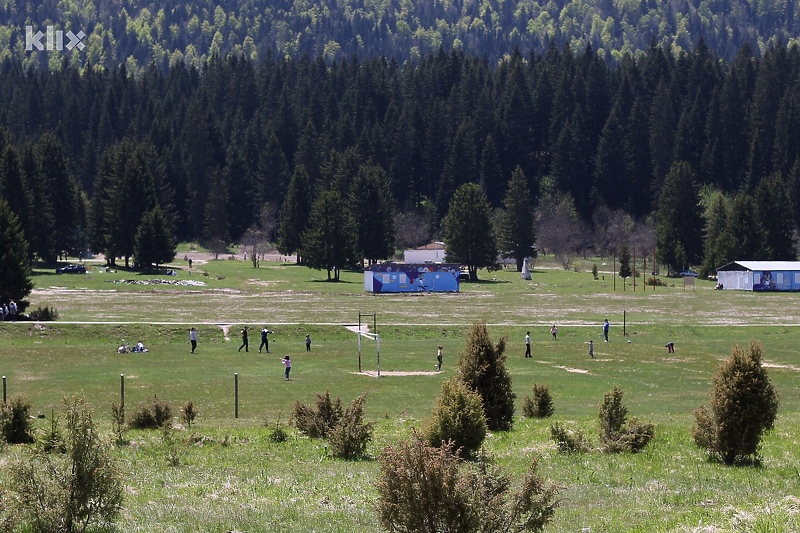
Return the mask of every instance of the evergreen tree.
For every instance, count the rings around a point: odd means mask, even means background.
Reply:
[[[727,224],[727,210],[725,196],[718,192],[713,194],[706,217],[706,223],[703,264],[700,273],[704,277],[716,273],[716,269],[736,259],[727,255],[733,248],[732,243],[726,242],[725,231]]]
[[[362,165],[359,170],[350,188],[350,210],[355,223],[356,231],[356,251],[359,257],[368,260],[370,265],[382,259],[386,259],[392,256],[395,250],[395,233],[393,200],[390,193],[388,179],[382,169],[374,165]]]
[[[18,216],[20,224],[26,239],[29,243],[35,232],[34,207],[34,196],[22,168],[21,162],[18,151],[12,146],[7,146],[0,154],[0,198],[5,200],[12,211]],[[29,248],[29,254],[33,251]]]
[[[701,259],[702,245],[702,220],[693,169],[687,162],[676,162],[667,175],[660,193],[659,205],[656,214],[656,233],[658,261],[669,266],[670,271],[680,271],[690,264],[696,264]]]
[[[286,199],[282,205],[280,212],[278,249],[281,254],[290,255],[297,252],[297,264],[302,263],[301,250],[301,237],[307,226],[312,204],[311,187],[308,174],[303,166],[297,166],[289,184]]]
[[[762,180],[757,187],[755,193],[755,215],[763,232],[763,255],[766,260],[775,261],[793,261],[797,258],[794,248],[794,214],[790,197],[790,188],[786,182],[774,174]]]
[[[228,210],[229,196],[229,188],[225,173],[217,168],[211,175],[211,188],[208,192],[205,210],[205,224],[203,234],[204,239],[208,248],[217,255],[225,251],[230,241]]]
[[[536,257],[535,241],[534,218],[530,192],[527,182],[521,168],[517,167],[512,174],[505,197],[504,204],[505,209],[500,230],[499,243],[504,257],[510,257],[515,259],[518,273],[522,270],[525,257]]]
[[[13,300],[17,302],[23,301],[30,293],[33,287],[28,253],[28,245],[17,217],[4,200],[0,198],[0,250],[4,250],[0,257],[0,303],[7,303]]]
[[[80,229],[84,224],[79,216],[80,210],[79,202],[81,201],[77,183],[68,169],[67,155],[63,144],[54,134],[48,133],[42,136],[36,146],[36,153],[42,178],[45,184],[44,191],[48,197],[50,206],[58,206],[52,210],[54,223],[52,237],[56,254],[72,252],[77,252],[77,236]],[[56,257],[42,258],[48,262],[56,259]]]
[[[450,204],[448,212],[443,221],[447,261],[460,263],[467,266],[471,280],[476,281],[478,277],[478,268],[491,267],[497,263],[498,250],[495,239],[489,206],[485,196],[478,185],[474,183],[468,183],[463,185],[456,191]]]
[[[37,157],[34,145],[27,143],[22,150],[22,169],[26,179],[30,184],[33,195],[34,209],[34,222],[33,231],[29,237],[32,252],[42,260],[48,262],[54,262],[56,258],[54,239],[54,227],[55,223],[53,211],[54,207],[50,196],[46,191],[47,185],[41,176],[39,159]]]
[[[269,202],[280,206],[285,199],[289,182],[291,176],[288,163],[275,132],[270,132],[263,150],[259,153],[258,168],[258,173],[256,177],[256,189],[257,205],[263,205]]]
[[[506,338],[502,336],[496,345],[492,343],[485,323],[477,322],[471,326],[465,345],[464,351],[459,354],[458,365],[458,377],[468,388],[477,392],[481,396],[488,430],[510,430],[513,425],[514,405],[515,395],[512,389],[512,379],[505,366],[506,358],[505,354]]]
[[[171,226],[161,207],[157,204],[153,209],[145,213],[136,234],[135,247],[135,255],[137,267],[142,268],[149,268],[153,263],[157,266],[172,261],[175,257],[176,247]]]
[[[356,229],[352,217],[340,194],[335,191],[326,191],[321,194],[314,203],[309,216],[307,228],[302,235],[302,252],[305,264],[311,268],[327,271],[328,281],[339,281],[341,269],[351,267],[355,262]]]
[[[722,239],[723,243],[732,246],[726,255],[731,260],[762,260],[766,259],[763,246],[764,240],[763,230],[756,215],[754,202],[751,196],[747,194],[741,193],[734,198],[730,208],[726,227]]]
[[[619,257],[620,262],[619,273],[619,277],[623,278],[627,278],[632,275],[631,262],[631,255],[628,243],[627,242],[623,242],[621,250]]]

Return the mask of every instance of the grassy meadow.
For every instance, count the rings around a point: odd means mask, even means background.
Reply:
[[[684,287],[681,279],[660,278],[667,286],[649,287],[615,284],[603,260],[579,261],[574,272],[540,260],[529,282],[513,271],[481,272],[481,282],[463,284],[459,294],[375,295],[363,293],[363,274],[344,272],[342,284],[326,283],[324,273],[282,262],[269,262],[254,270],[249,262],[221,259],[192,266],[176,262],[177,276],[146,276],[128,272],[104,273],[96,266],[85,276],[35,271],[31,305],[57,307],[57,323],[0,323],[0,374],[5,375],[8,396],[21,395],[48,418],[60,409],[62,395],[84,394],[95,407],[95,418],[110,436],[112,403],[120,401],[120,376],[124,375],[127,412],[156,395],[172,404],[174,412],[191,399],[201,414],[192,429],[179,428],[177,449],[164,442],[159,432],[128,431],[129,444],[112,448],[126,474],[126,497],[118,531],[380,532],[374,506],[379,450],[422,427],[444,380],[452,375],[470,323],[485,320],[494,340],[508,335],[507,362],[517,396],[517,416],[513,431],[489,434],[484,445],[505,471],[518,479],[535,456],[541,456],[540,471],[563,487],[561,504],[547,532],[800,532],[800,400],[798,338],[800,330],[800,294],[759,294],[713,290],[713,282],[698,279],[695,287]],[[712,375],[735,343],[745,345],[759,339],[781,401],[776,429],[764,439],[761,465],[730,468],[711,462],[691,441],[692,410],[706,401]],[[366,418],[376,425],[369,459],[351,462],[329,458],[323,441],[309,440],[290,429],[290,441],[278,445],[269,440],[270,427],[286,423],[295,401],[309,402],[325,389],[347,402],[366,391]],[[622,386],[629,413],[657,425],[655,442],[638,455],[560,455],[548,436],[551,421],[582,428],[596,444],[598,403],[615,384]],[[556,414],[549,420],[524,420],[520,409],[534,382],[548,384],[555,400]],[[359,375],[356,336],[343,326],[357,323],[358,313],[377,313],[382,378],[367,375],[377,369],[375,342],[364,341]],[[114,353],[123,338],[131,344],[141,339],[151,352],[144,354]],[[204,285],[123,284],[123,280],[200,280]],[[259,329],[269,325],[271,354],[258,353]],[[250,351],[238,352],[241,327],[250,325]],[[195,326],[200,334],[197,353],[190,354],[187,328]],[[285,382],[280,357],[289,354],[294,362],[291,381]],[[17,446],[0,449],[0,466],[21,452]],[[532,333],[533,359],[523,359],[525,331]],[[444,345],[444,371],[434,372],[437,344]],[[602,319],[611,321],[610,343],[601,342]],[[235,418],[234,374],[238,382],[239,418]],[[589,338],[595,341],[595,360],[586,355]],[[306,332],[314,339],[310,354],[303,343]],[[665,342],[674,341],[677,352],[668,355]],[[590,273],[593,262],[601,271],[596,282]],[[559,325],[558,340],[551,339],[549,328]],[[37,419],[36,426],[44,430],[50,421]],[[177,453],[179,466],[168,464]]]

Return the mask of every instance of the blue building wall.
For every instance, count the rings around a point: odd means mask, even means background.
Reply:
[[[460,265],[456,264],[392,264],[374,265],[365,270],[365,291],[376,293],[425,292],[458,292],[460,288],[459,279]]]
[[[753,271],[753,291],[767,292],[776,291],[796,291],[800,290],[800,272],[794,271]]]

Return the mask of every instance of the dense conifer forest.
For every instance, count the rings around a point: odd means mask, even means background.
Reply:
[[[157,205],[173,223],[175,238],[223,244],[242,241],[249,229],[266,231],[285,253],[298,252],[312,202],[326,191],[337,191],[353,212],[381,212],[383,218],[395,218],[398,246],[416,245],[436,235],[455,191],[464,183],[479,183],[491,207],[502,211],[509,180],[516,169],[526,178],[537,213],[537,243],[547,252],[567,245],[573,254],[619,249],[644,229],[642,248],[658,243],[660,260],[674,269],[706,262],[710,270],[732,259],[795,259],[793,235],[800,215],[800,137],[796,133],[800,108],[800,50],[778,44],[758,56],[745,44],[730,63],[720,60],[701,40],[693,50],[676,55],[656,44],[611,68],[590,46],[578,53],[551,44],[545,54],[514,52],[498,64],[459,51],[437,52],[405,66],[383,57],[326,62],[324,57],[246,59],[236,55],[215,56],[200,68],[180,63],[165,72],[153,66],[132,77],[124,66],[106,71],[66,65],[59,70],[27,69],[9,58],[0,67],[0,192],[19,217],[33,255],[52,262],[61,251],[95,250],[128,260],[133,254],[137,230],[144,216]],[[385,259],[391,242],[372,254],[360,249],[362,258]],[[366,206],[355,205],[368,189],[373,195]]]
[[[12,56],[27,65],[60,68],[62,55],[51,51],[26,50],[26,26],[44,33],[50,24],[55,30],[85,32],[85,48],[80,54],[64,54],[73,65],[112,68],[124,63],[130,73],[152,64],[163,71],[180,61],[200,68],[211,55],[236,53],[250,59],[262,59],[273,53],[280,57],[323,56],[327,61],[384,56],[398,61],[417,60],[443,47],[486,58],[493,63],[518,48],[544,54],[551,42],[559,49],[568,44],[577,52],[589,45],[610,63],[620,62],[626,53],[634,54],[646,49],[652,40],[671,52],[689,51],[701,36],[717,56],[730,61],[746,42],[759,55],[774,43],[792,44],[800,34],[800,16],[794,0],[373,0],[195,0],[190,2],[123,0],[24,0],[0,2],[0,60]]]

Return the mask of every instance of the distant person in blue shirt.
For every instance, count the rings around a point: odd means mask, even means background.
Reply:
[[[605,319],[605,321],[603,325],[603,330],[604,342],[608,342],[608,337],[609,329],[610,325],[608,319]]]

